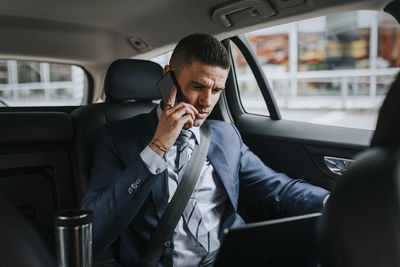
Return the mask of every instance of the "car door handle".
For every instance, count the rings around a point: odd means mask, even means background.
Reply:
[[[328,156],[324,156],[324,161],[326,166],[329,170],[331,172],[336,175],[343,175],[345,171],[347,171],[350,166],[354,163],[355,163],[355,160],[349,159],[340,158]]]

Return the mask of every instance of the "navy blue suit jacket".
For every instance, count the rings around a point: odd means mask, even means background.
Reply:
[[[155,108],[152,112],[134,117],[130,119],[113,122],[106,125],[101,134],[95,150],[94,160],[87,192],[82,201],[82,208],[93,210],[93,239],[95,247],[106,247],[110,245],[119,237],[121,238],[120,249],[121,263],[130,266],[138,266],[151,235],[168,204],[168,177],[167,170],[157,175],[150,173],[141,159],[140,154],[153,137],[158,121]],[[237,213],[239,189],[247,192],[258,199],[270,203],[280,214],[289,215],[294,215],[320,211],[323,200],[329,192],[300,180],[294,180],[283,174],[277,173],[265,165],[243,142],[237,129],[231,124],[225,122],[209,120],[211,131],[211,142],[207,157],[220,178],[228,196],[228,204],[221,223],[220,236],[225,228],[243,224],[243,220]],[[173,239],[170,241],[171,246],[167,246],[158,266],[172,266]]]

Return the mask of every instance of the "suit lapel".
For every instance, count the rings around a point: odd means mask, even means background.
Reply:
[[[207,156],[211,164],[221,180],[222,183],[235,210],[237,210],[238,190],[238,181],[235,181],[230,159],[228,154],[226,153],[220,138],[215,135],[215,131],[213,131],[213,127],[211,127],[211,141],[209,150]]]

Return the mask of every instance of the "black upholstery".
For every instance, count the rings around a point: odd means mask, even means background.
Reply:
[[[160,78],[162,74],[162,70],[159,64],[149,61],[143,60],[123,59],[115,61],[111,64],[106,75],[104,88],[106,96],[106,102],[116,103],[128,100],[149,101],[160,98],[160,96],[156,87],[156,83]]]
[[[73,134],[72,125],[72,121],[67,114],[59,112],[0,112],[0,123],[1,127],[0,136],[0,145],[5,146],[12,146],[26,144],[63,142],[67,140],[72,140]]]
[[[337,183],[331,195],[324,213],[321,229],[322,262],[324,267],[339,267],[400,266],[400,148],[400,135],[398,119],[400,112],[400,74],[391,87],[381,109],[375,134],[372,140],[372,148],[361,153],[354,159],[358,160],[343,177]]]
[[[356,159],[357,161],[336,186],[332,193],[326,208],[323,219],[323,262],[323,267],[353,267],[400,266],[400,175],[399,171],[400,161],[400,150],[391,148],[377,147],[360,154]]]
[[[371,146],[396,146],[400,145],[400,125],[399,121],[400,109],[400,72],[389,90],[387,95],[381,108],[379,113],[378,120],[375,132],[371,142]]]
[[[27,266],[36,267],[43,267],[56,266],[54,257],[51,256],[42,239],[31,225],[27,222],[25,218],[9,205],[2,201],[0,201],[0,211],[1,215],[0,226],[0,266],[4,266],[23,267]]]
[[[400,0],[396,0],[391,2],[384,8],[384,11],[390,14],[396,19],[399,24],[400,22]]]
[[[124,59],[113,62],[107,72],[105,83],[106,103],[94,104],[79,108],[71,113],[74,122],[75,136],[72,157],[74,177],[78,204],[86,191],[93,154],[99,131],[102,125],[108,122],[118,120],[129,118],[142,113],[148,112],[157,105],[152,101],[160,98],[156,84],[158,80],[162,77],[162,67],[156,63],[149,61],[129,59]]]
[[[73,137],[73,126],[72,119],[67,114],[59,112],[10,112],[0,112],[0,196],[28,218],[52,249],[54,243],[53,228],[53,214],[59,210],[71,208],[76,206],[74,192],[70,170],[69,152]]]

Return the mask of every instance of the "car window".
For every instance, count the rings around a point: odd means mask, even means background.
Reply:
[[[379,108],[396,74],[400,69],[400,35],[397,22],[388,14],[376,11],[352,11],[313,18],[251,32],[246,34],[249,42],[254,51],[271,86],[283,119],[302,121],[320,124],[366,129],[374,129]],[[255,88],[247,91],[240,90],[241,99],[244,104],[250,99],[264,101],[258,95]],[[247,112],[255,112],[252,105],[244,105]],[[251,73],[248,69],[237,79],[243,79]],[[257,114],[265,114],[260,109]]]
[[[155,62],[159,64],[163,67],[168,64],[169,64],[169,61],[172,54],[172,51],[167,51],[169,52],[166,52],[151,59],[150,60]]]
[[[83,69],[77,66],[73,65],[43,62],[4,59],[0,63],[0,106],[71,106],[76,106],[86,104],[87,100],[88,81],[85,73]]]
[[[233,43],[231,43],[231,51],[233,60],[233,64],[235,68],[235,73],[241,101],[243,107],[248,113],[252,113],[266,115],[268,116],[269,114],[266,104],[263,99],[260,89],[254,76],[246,59],[238,47]]]

